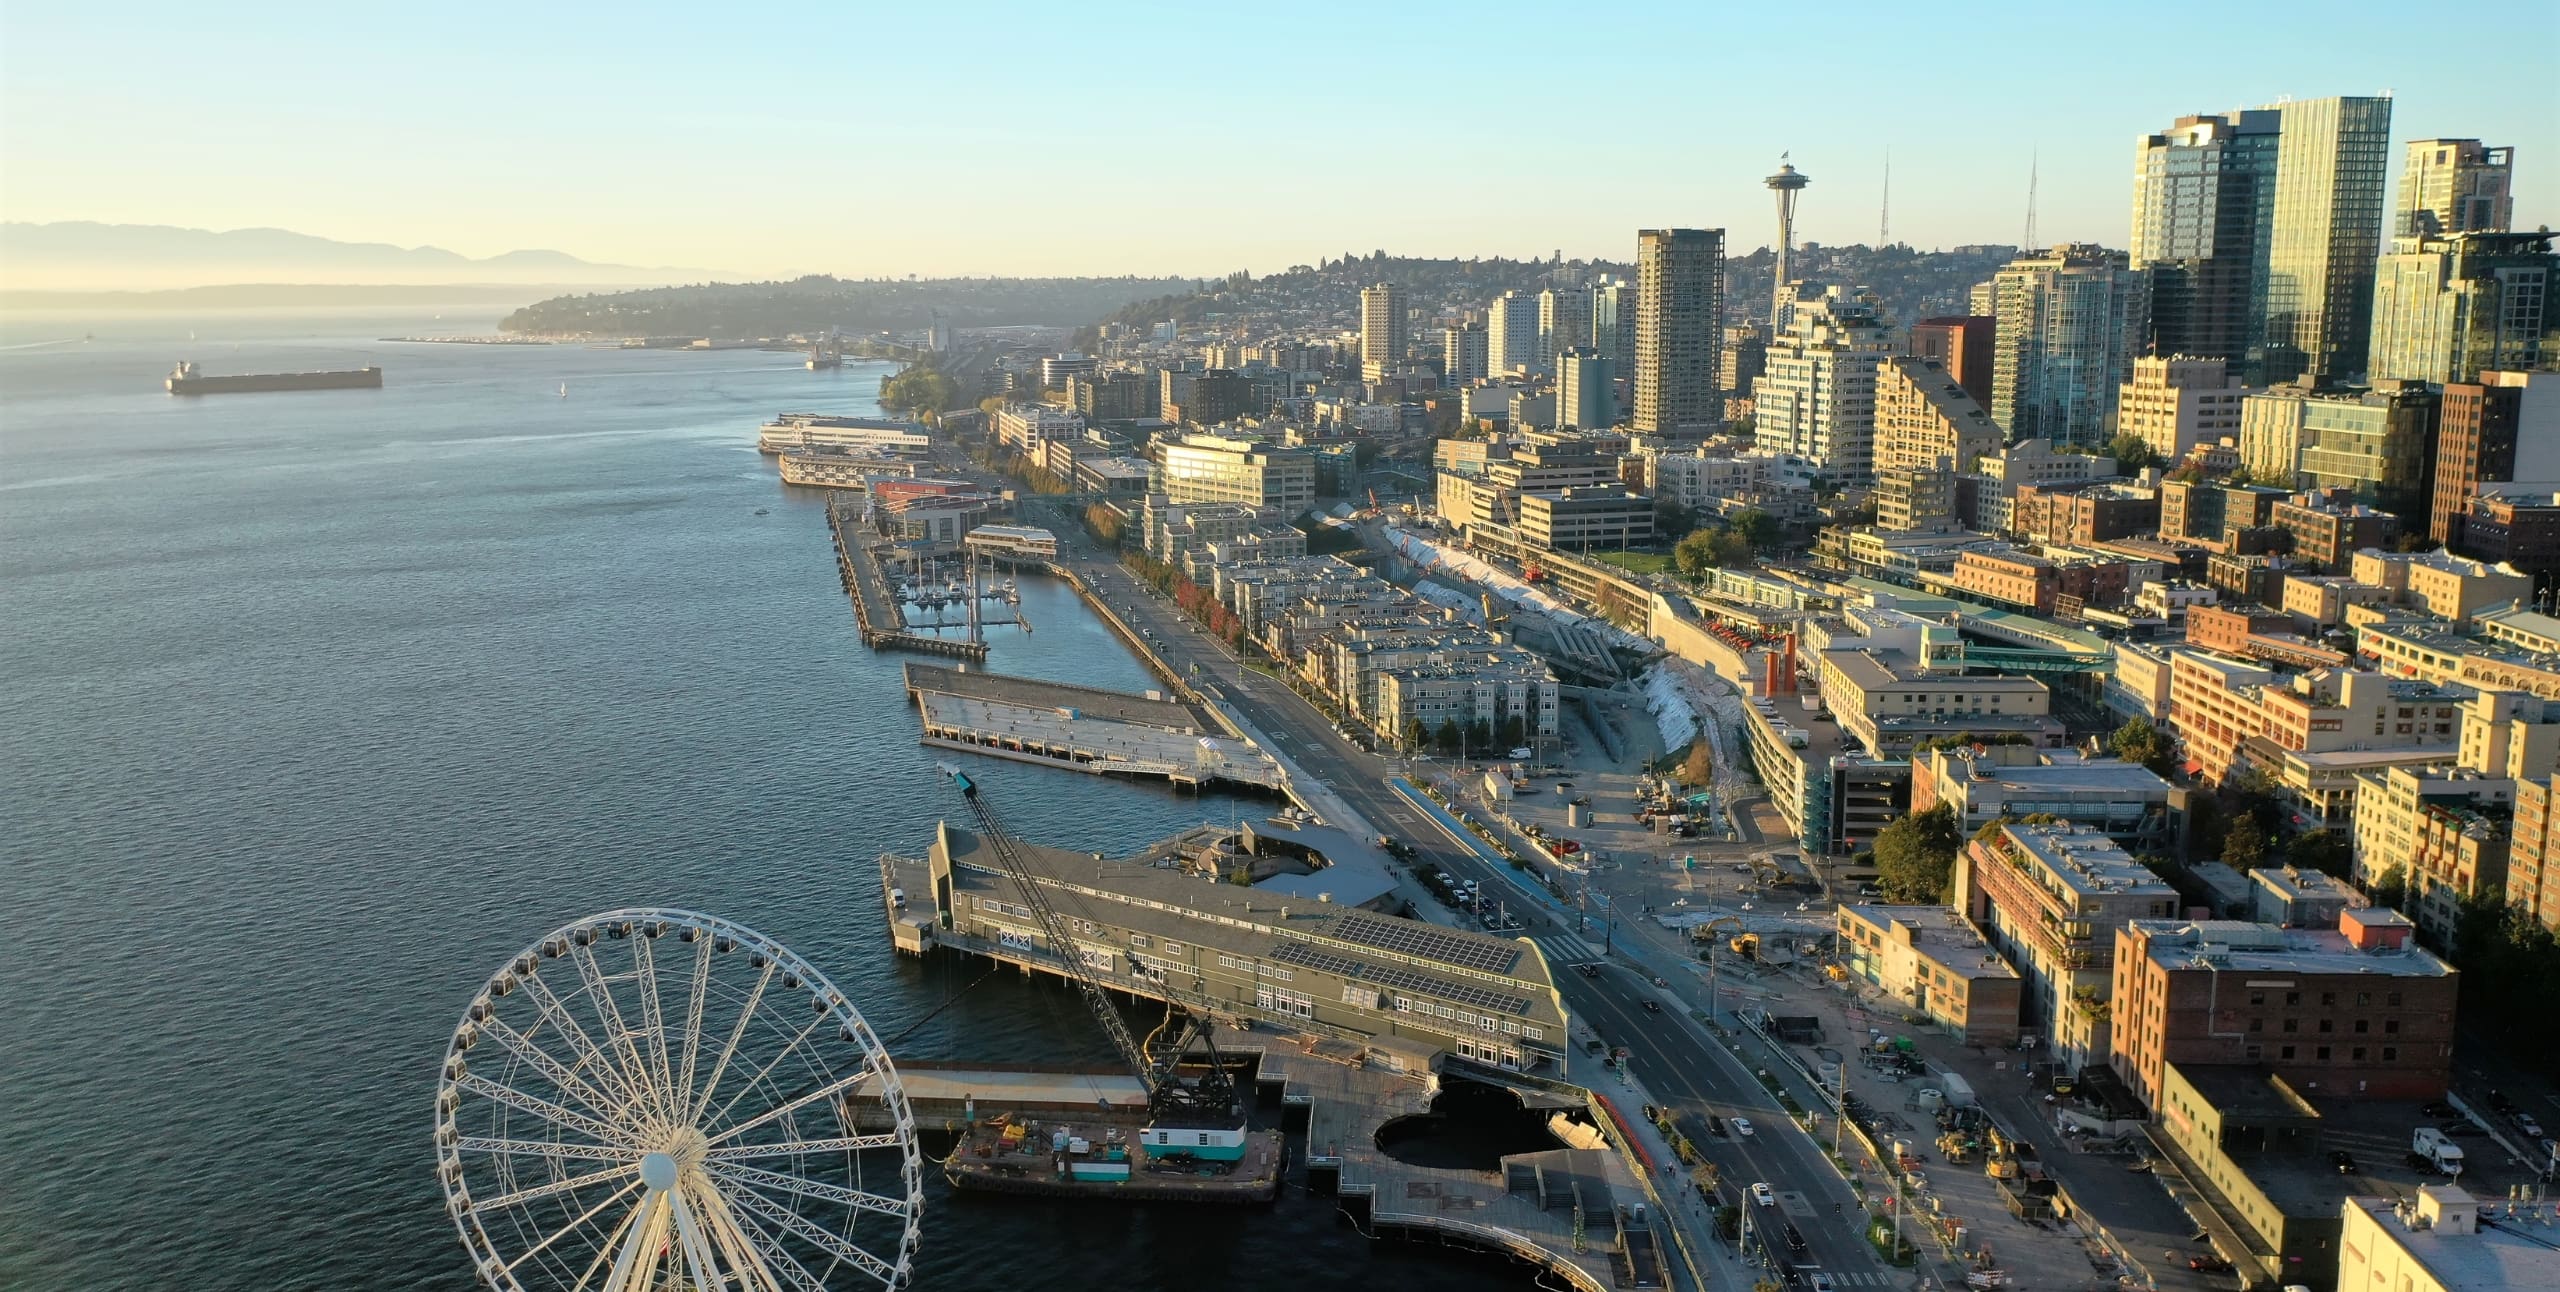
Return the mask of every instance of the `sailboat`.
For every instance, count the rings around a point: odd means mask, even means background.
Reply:
[[[567,392],[565,382],[560,384],[558,392],[559,397],[565,399],[567,396]]]

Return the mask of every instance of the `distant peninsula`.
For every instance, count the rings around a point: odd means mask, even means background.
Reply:
[[[561,290],[558,285],[473,284],[469,285],[244,283],[152,291],[73,291],[0,289],[0,309],[23,310],[169,311],[174,310],[328,306],[398,306],[443,305],[512,306]]]
[[[1082,326],[1137,302],[1200,289],[1199,281],[1186,278],[1005,278],[854,280],[814,275],[787,281],[706,284],[555,297],[514,311],[499,323],[503,331],[554,336],[632,337],[643,336],[765,337],[838,329],[853,334],[924,329],[938,316],[948,326],[978,328],[1019,325]]]

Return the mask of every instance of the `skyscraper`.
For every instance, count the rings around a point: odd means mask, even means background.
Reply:
[[[2560,479],[2560,373],[2481,372],[2475,380],[2449,384],[2443,390],[2438,427],[2430,537],[2449,546],[2459,543],[2458,525],[2484,484],[2522,480],[2532,482]]]
[[[2128,379],[2147,326],[2145,274],[2128,266],[2126,254],[2086,244],[2063,244],[2047,251],[2023,253],[1995,276],[1995,328],[1992,416],[2012,440],[2038,438],[2093,444],[2104,442],[2119,389]]]
[[[2149,271],[2153,293],[2149,346],[2159,354],[2242,361],[2254,346],[2274,199],[2279,117],[2273,110],[2260,110],[2220,116],[2181,117],[2170,130],[2143,138],[2137,145],[2130,265]]]
[[[1539,352],[1538,301],[1515,290],[1506,292],[1494,301],[1488,313],[1488,368],[1491,375],[1501,377],[1521,368],[1535,370],[1542,366]]]
[[[1592,292],[1591,345],[1610,360],[1620,374],[1632,372],[1634,356],[1634,321],[1638,295],[1636,284],[1611,276],[1604,276]]]
[[[1821,465],[1827,478],[1846,486],[1872,482],[1878,366],[1891,356],[1891,331],[1872,292],[1797,285],[1781,312],[1791,319],[1790,326],[1769,345],[1766,369],[1754,386],[1755,443],[1761,451],[1804,456]]]
[[[2460,232],[2496,232],[2509,230],[2512,218],[2511,182],[2513,149],[2484,147],[2478,139],[2409,140],[2392,225],[2393,237],[2428,237]]]
[[[1984,315],[1932,317],[1911,325],[1907,353],[1940,364],[1975,402],[1987,408],[1991,398],[1995,317]]]
[[[1445,385],[1456,387],[1488,375],[1489,352],[1487,329],[1483,324],[1470,323],[1442,329],[1443,381]]]
[[[1564,350],[1591,346],[1591,323],[1592,301],[1590,289],[1582,287],[1550,287],[1538,295],[1540,352],[1543,361],[1552,367]]]
[[[1364,379],[1377,381],[1406,357],[1406,293],[1400,284],[1381,283],[1361,291],[1361,356]]]
[[[1874,396],[1875,427],[1872,460],[1879,477],[1889,470],[1942,469],[1955,473],[1973,472],[1977,459],[2002,449],[2001,434],[1985,410],[1938,360],[1912,356],[1890,356],[1878,366]]]
[[[1719,229],[1654,229],[1639,231],[1634,430],[1657,434],[1714,428],[1721,422],[1719,379],[1723,276],[1723,231]]]
[[[2273,105],[2280,123],[2259,355],[2252,365],[2252,385],[2306,375],[2324,383],[2360,372],[2370,338],[2374,263],[2381,249],[2391,105],[2388,97],[2331,97]]]
[[[1587,430],[1605,429],[1617,421],[1613,362],[1592,346],[1569,347],[1558,356],[1557,422],[1562,427]]]
[[[2538,368],[2546,360],[2545,333],[2560,316],[2552,310],[2551,295],[2560,285],[2560,256],[2552,251],[2552,233],[2467,232],[2438,237],[2397,237],[2377,268],[2368,366],[2371,379],[2406,379],[2442,384],[2468,382],[2486,370]]]

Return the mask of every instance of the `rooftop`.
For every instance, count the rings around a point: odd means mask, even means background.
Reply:
[[[2127,928],[2144,943],[2146,957],[2166,970],[2231,970],[2274,973],[2443,978],[2455,972],[2447,962],[2415,946],[2368,951],[2356,948],[2344,934],[2331,929],[2301,928],[2234,920],[2193,921],[2136,919]]]
[[[1916,953],[1955,976],[1967,978],[2017,978],[2020,974],[2004,959],[1990,949],[1979,931],[1951,907],[1928,905],[1888,905],[1844,904],[1838,909],[1850,917],[1889,934],[1897,927],[1909,930],[1909,942]]]
[[[2385,1238],[2426,1269],[2447,1292],[2549,1292],[2560,1287],[2560,1236],[2547,1225],[2479,1220],[2475,1226],[2445,1222],[2446,1213],[2458,1214],[2476,1203],[2467,1192],[2450,1185],[2425,1185],[2406,1210],[2392,1197],[2358,1196],[2346,1199],[2346,1208],[2364,1213]],[[2348,1236],[2357,1234],[2352,1218]]]
[[[2168,783],[2141,764],[2114,759],[2088,759],[2070,751],[2041,751],[2035,763],[2004,763],[1998,754],[1963,749],[1948,751],[1951,769],[1975,786],[1994,785],[2007,796],[2031,797],[2072,792],[2167,796]]]
[[[2010,822],[2002,825],[2003,834],[2063,885],[2079,893],[2141,894],[2174,897],[2174,888],[2103,833],[2093,828],[2067,823]]]

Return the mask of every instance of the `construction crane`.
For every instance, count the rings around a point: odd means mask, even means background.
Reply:
[[[1150,1132],[1144,1141],[1150,1144],[1182,1143],[1204,1158],[1228,1156],[1209,1150],[1241,1145],[1243,1122],[1240,1098],[1218,1054],[1207,1017],[1169,999],[1166,1020],[1142,1043],[1108,998],[1106,989],[1068,923],[1052,904],[1046,886],[1035,878],[975,781],[955,766],[940,766],[963,795],[986,843],[1036,919],[1048,946],[1119,1054],[1148,1090],[1150,1130],[1178,1128],[1186,1135],[1180,1142]],[[1204,1066],[1199,1076],[1186,1080],[1179,1072],[1195,1041],[1204,1053]]]

